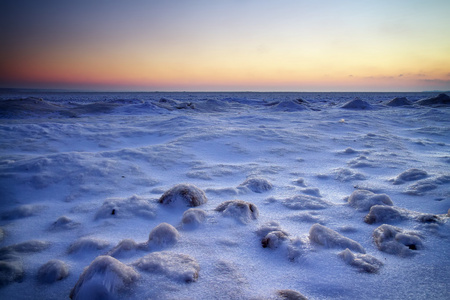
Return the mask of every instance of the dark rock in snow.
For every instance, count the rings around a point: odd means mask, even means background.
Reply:
[[[414,104],[405,97],[396,97],[385,104],[385,105],[394,107],[401,106],[408,106]]]
[[[167,223],[161,223],[152,230],[149,235],[148,244],[150,246],[168,246],[173,245],[177,242],[179,238],[179,234],[176,228],[171,225]]]
[[[164,275],[173,280],[180,282],[194,282],[198,279],[200,267],[195,259],[187,255],[163,251],[161,252],[154,252],[142,257],[131,264],[140,270],[152,273]]]
[[[133,268],[122,263],[113,257],[107,256],[98,256],[84,271],[75,285],[70,294],[70,298],[79,300],[86,299],[117,299],[117,293],[126,288],[134,282],[140,277],[138,273]]]
[[[405,171],[400,174],[394,179],[393,184],[396,185],[402,184],[407,181],[413,181],[423,179],[427,177],[428,177],[428,173],[425,171],[418,169],[413,168],[406,171]]]
[[[419,100],[415,102],[416,104],[424,106],[445,106],[450,105],[450,97],[446,94],[442,93],[435,97],[428,98]]]
[[[406,256],[413,255],[415,250],[419,250],[423,248],[422,240],[419,234],[414,232],[409,232],[397,227],[387,224],[383,224],[374,230],[373,234],[373,238],[375,243],[379,250],[388,253],[400,256]]]
[[[348,248],[351,250],[362,253],[366,253],[364,249],[360,244],[355,241],[343,236],[337,232],[331,229],[319,224],[315,224],[310,228],[309,235],[310,240],[328,248],[344,248],[342,249]]]
[[[360,271],[370,273],[377,273],[380,268],[383,264],[381,261],[370,255],[366,254],[353,253],[348,248],[337,255],[340,257],[348,264],[359,269]]]
[[[242,222],[243,223],[247,223],[258,218],[259,214],[259,210],[254,204],[240,200],[232,200],[221,203],[215,210],[221,212],[225,216],[231,217]]]
[[[266,179],[260,178],[249,178],[243,182],[240,186],[241,187],[245,187],[249,189],[254,192],[259,193],[265,192],[271,189],[272,189],[272,184],[268,181]]]
[[[63,279],[67,277],[69,273],[69,271],[68,267],[63,261],[57,260],[50,260],[50,261],[43,265],[39,268],[37,278],[38,276],[38,281],[42,283],[50,284]]]
[[[376,194],[370,191],[366,190],[356,190],[349,196],[348,201],[349,205],[353,207],[359,211],[368,211],[374,205],[385,205],[392,206],[393,204],[392,200],[385,194]]]
[[[188,206],[189,207],[195,207],[203,204],[207,202],[207,198],[204,192],[198,188],[193,185],[187,184],[178,184],[167,191],[159,198],[159,203],[172,206],[184,207]]]

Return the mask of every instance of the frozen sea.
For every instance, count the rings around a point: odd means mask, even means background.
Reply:
[[[163,92],[141,93],[81,93],[3,90],[0,94],[0,299],[170,299],[450,299],[450,106],[447,95],[437,93],[219,93]]]

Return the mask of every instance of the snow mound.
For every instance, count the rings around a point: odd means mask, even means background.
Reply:
[[[278,294],[277,300],[307,300],[307,298],[300,293],[296,291],[288,289],[284,289],[286,290],[278,290],[277,292],[277,296]]]
[[[51,224],[50,229],[51,230],[55,231],[64,230],[69,230],[74,229],[80,226],[81,224],[72,220],[66,216],[60,216],[56,221]]]
[[[259,216],[259,212],[258,208],[254,204],[240,200],[230,200],[224,202],[217,206],[215,210],[222,213],[224,216],[231,217],[243,223],[248,223],[252,220],[256,220]]]
[[[286,235],[288,235],[288,233],[283,230],[282,229],[279,223],[275,221],[268,221],[259,227],[257,231],[255,232],[258,236],[262,238],[266,236],[268,234],[273,231],[280,231],[284,233]]]
[[[122,255],[123,253],[131,251],[139,248],[142,247],[142,244],[137,244],[134,240],[130,239],[125,239],[121,241],[120,241],[118,245],[113,248],[112,250],[107,253],[107,255],[114,257],[118,257]]]
[[[188,184],[178,184],[167,191],[160,197],[159,202],[160,203],[167,205],[183,207],[187,206],[190,207],[195,207],[203,204],[207,202],[207,198],[204,192],[195,186]]]
[[[166,109],[170,111],[181,109],[194,109],[195,107],[193,103],[189,102],[184,102],[176,100],[170,98],[162,97],[158,102],[154,103],[158,107]]]
[[[385,105],[393,107],[404,106],[408,106],[414,104],[405,97],[395,97],[395,98],[386,103]]]
[[[302,212],[294,214],[288,217],[290,218],[288,219],[299,222],[313,223],[317,223],[322,224],[322,225],[326,223],[325,219],[320,216],[317,212],[313,211],[305,211],[307,212]]]
[[[70,294],[70,299],[115,299],[116,294],[137,280],[140,276],[133,268],[122,263],[116,259],[109,256],[99,256],[86,268],[75,285]]]
[[[282,231],[270,231],[261,241],[262,247],[265,248],[275,249],[279,247],[282,243],[289,240],[289,239],[286,233]]]
[[[444,175],[433,178],[421,180],[415,183],[408,187],[406,191],[405,191],[407,194],[420,196],[424,194],[429,191],[437,189],[440,185],[446,184],[450,183],[450,176],[448,175]]]
[[[167,223],[161,223],[152,230],[149,235],[148,244],[150,246],[170,246],[176,244],[180,236],[176,228],[171,225]]]
[[[205,221],[207,215],[205,211],[200,209],[194,208],[190,208],[184,212],[182,217],[181,224],[182,228],[184,228],[193,229],[197,227]]]
[[[125,199],[108,199],[104,201],[102,205],[99,209],[96,214],[96,219],[103,218],[131,218],[135,216],[146,218],[154,218],[156,214],[155,211],[155,207],[148,199],[135,195]]]
[[[45,241],[33,240],[29,241],[28,241],[0,248],[0,256],[3,255],[16,252],[17,253],[34,253],[41,252],[49,248],[50,247],[50,243]]]
[[[360,271],[370,273],[377,273],[380,268],[383,264],[381,261],[370,255],[366,254],[353,253],[352,251],[347,248],[347,249],[339,253],[338,256],[340,257],[348,264],[359,269]]]
[[[366,253],[364,249],[360,244],[355,241],[343,236],[337,232],[331,229],[319,224],[315,224],[310,228],[309,235],[309,239],[315,242],[320,245],[324,246],[328,248],[344,248],[342,249],[348,248],[351,250],[362,253]]]
[[[175,281],[188,283],[197,281],[199,274],[200,267],[195,259],[187,255],[163,251],[161,252],[154,252],[142,257],[131,264],[140,270],[152,273],[163,275]]]
[[[366,156],[362,155],[360,155],[360,156],[352,160],[351,160],[347,163],[349,167],[354,168],[360,168],[375,167],[375,166],[372,160],[368,159]]]
[[[413,168],[405,171],[400,174],[395,178],[393,180],[393,184],[396,185],[402,184],[408,181],[414,181],[422,179],[428,177],[428,173],[425,171],[419,169]]]
[[[366,176],[364,174],[356,172],[350,169],[344,168],[338,168],[333,171],[333,172],[335,180],[342,182],[346,182],[356,180],[366,180]]]
[[[442,93],[435,97],[428,98],[419,100],[420,101],[415,102],[416,104],[426,106],[445,106],[450,105],[450,97],[446,94]]]
[[[442,223],[443,221],[440,216],[431,214],[417,212],[411,211],[405,209],[392,206],[375,205],[371,207],[371,208],[368,214],[365,218],[364,221],[369,224],[378,223],[389,223],[396,222],[404,220],[413,220],[422,223]]]
[[[20,282],[22,279],[24,275],[23,263],[18,259],[15,259],[7,258],[2,255],[0,255],[0,288],[9,284],[13,282]]]
[[[361,190],[356,190],[348,197],[348,201],[349,205],[353,207],[359,211],[369,211],[373,205],[385,205],[392,206],[393,203],[389,196],[385,194],[376,194],[370,191],[359,189]]]
[[[307,107],[307,102],[301,99],[297,99],[293,100],[285,100],[269,103],[265,106],[267,106],[271,107],[271,109],[276,111],[291,112],[309,110],[308,105]]]
[[[408,231],[404,231],[403,229],[387,224],[383,224],[374,230],[373,234],[373,238],[375,243],[379,250],[388,253],[400,256],[407,256],[415,254],[414,252],[423,248],[422,240],[419,234],[415,232]]]
[[[241,187],[245,187],[249,189],[254,192],[259,193],[265,192],[271,189],[272,189],[272,185],[270,182],[263,178],[249,178],[243,182],[240,186]]]
[[[372,107],[370,104],[360,99],[355,99],[348,102],[341,106],[341,108],[348,109],[353,109],[360,110],[371,109]]]
[[[22,205],[9,211],[8,211],[1,214],[1,218],[4,220],[13,220],[37,215],[41,211],[45,208],[45,206],[39,205]]]
[[[68,267],[63,261],[59,260],[50,260],[39,268],[37,276],[38,277],[38,281],[42,283],[50,284],[63,279],[67,277],[69,273],[69,269]]]
[[[306,210],[310,209],[311,210],[324,209],[332,205],[328,202],[318,197],[307,195],[298,195],[290,198],[287,198],[281,201],[283,205],[293,210]]]
[[[86,238],[81,238],[74,242],[69,246],[68,251],[69,254],[96,251],[104,249],[110,245],[109,242],[102,240],[94,238],[84,237]]]

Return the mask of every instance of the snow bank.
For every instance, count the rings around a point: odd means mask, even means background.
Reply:
[[[217,206],[215,210],[222,213],[224,216],[231,217],[243,223],[248,223],[252,220],[257,219],[259,215],[259,211],[257,207],[252,203],[240,200],[230,200],[224,202]]]
[[[204,192],[198,188],[193,185],[187,184],[178,184],[167,191],[160,197],[159,202],[165,205],[181,207],[195,207],[203,204],[207,202],[207,198]]]
[[[408,181],[414,181],[422,179],[428,177],[428,173],[426,171],[414,168],[405,171],[400,174],[395,178],[393,180],[393,184],[396,185],[402,184]]]
[[[161,223],[152,230],[149,235],[148,244],[150,246],[170,246],[176,244],[180,236],[176,228],[171,225],[167,223]]]
[[[410,231],[406,231],[400,228],[388,224],[384,224],[374,230],[373,234],[373,238],[375,243],[379,250],[388,253],[400,256],[407,256],[415,254],[414,252],[417,250],[423,249],[423,246],[421,237],[418,233]]]
[[[133,268],[122,263],[116,259],[109,256],[99,256],[87,267],[81,275],[78,281],[70,293],[70,299],[114,299],[120,291],[126,288],[137,280],[140,276]]]
[[[360,244],[355,241],[343,236],[337,232],[331,229],[319,224],[315,224],[310,228],[309,235],[309,239],[317,243],[318,244],[328,248],[344,248],[342,249],[348,248],[351,250],[362,253],[366,253],[364,249]]]
[[[359,211],[368,211],[374,205],[385,205],[392,206],[393,203],[389,196],[385,194],[376,194],[370,191],[359,189],[361,190],[356,190],[348,197],[348,201],[349,205],[353,207]]]
[[[442,93],[435,97],[432,97],[420,100],[415,102],[416,104],[424,106],[445,106],[450,105],[450,97],[446,94]]]
[[[369,273],[377,273],[380,268],[383,264],[380,260],[370,255],[366,254],[353,253],[350,249],[346,249],[338,254],[339,258],[340,257],[348,264],[359,269],[361,271]]]
[[[372,109],[372,106],[368,103],[360,99],[355,99],[348,102],[341,106],[341,108],[348,109],[364,110],[368,109]]]
[[[385,105],[394,107],[403,106],[408,106],[414,104],[405,97],[395,97],[395,98],[386,103]]]
[[[272,185],[270,182],[263,178],[249,178],[243,182],[239,187],[245,187],[249,189],[254,192],[259,193],[265,192],[271,189],[272,189]]]
[[[156,211],[155,205],[148,199],[135,195],[131,196],[131,197],[123,199],[108,199],[104,201],[102,205],[99,209],[96,214],[96,219],[105,218],[132,218],[136,216],[150,219],[154,218],[156,214],[155,209]]]
[[[179,282],[184,282],[188,283],[197,281],[199,275],[200,267],[196,260],[188,255],[164,251],[158,252],[151,253],[143,257],[132,263],[132,265],[140,270],[151,273],[163,275],[172,280]]]
[[[67,277],[69,274],[69,269],[67,265],[63,261],[59,260],[50,260],[39,268],[37,276],[39,282],[43,283],[50,284],[63,279]]]

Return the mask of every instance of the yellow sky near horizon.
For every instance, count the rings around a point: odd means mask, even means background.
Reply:
[[[131,2],[98,0],[94,2],[82,1],[71,3],[44,0],[37,3],[7,0],[1,3],[2,28],[0,34],[3,45],[0,50],[0,87],[23,87],[116,90],[222,90],[289,91],[415,91],[441,89],[450,89],[450,21],[450,1],[313,1],[202,1],[135,1]]]

